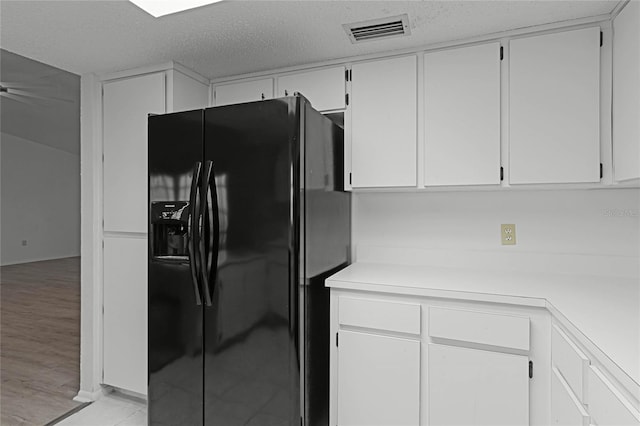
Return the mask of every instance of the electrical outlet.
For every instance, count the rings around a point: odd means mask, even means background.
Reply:
[[[22,246],[27,246],[28,243],[27,240],[22,240]]]
[[[501,239],[502,245],[516,245],[516,231],[515,224],[501,224]]]

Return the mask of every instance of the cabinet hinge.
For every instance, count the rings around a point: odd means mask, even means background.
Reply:
[[[350,171],[349,176],[349,183],[351,186],[352,182],[352,174]]]
[[[349,81],[352,81],[352,70],[349,70]]]
[[[504,58],[504,50],[503,46],[500,46],[500,60],[503,60]]]
[[[599,166],[599,171],[600,179],[604,178],[603,177],[603,165],[601,162]]]
[[[349,94],[345,94],[345,99],[346,105],[349,105]]]
[[[533,362],[531,361],[529,361],[529,377],[530,379],[533,378]]]
[[[345,81],[349,81],[349,70],[345,69]]]
[[[336,333],[336,347],[340,346],[339,345],[339,337],[338,337],[339,335],[340,334]]]
[[[501,165],[500,170],[500,181],[503,181],[504,179],[504,169]]]
[[[600,31],[600,45],[602,48],[603,44],[603,33],[604,32]]]

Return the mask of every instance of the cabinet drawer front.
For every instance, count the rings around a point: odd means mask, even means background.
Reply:
[[[355,326],[376,329],[420,335],[420,304],[414,304],[345,297],[339,297],[339,324],[344,325]]]
[[[577,397],[566,382],[558,369],[552,368],[551,401],[551,424],[565,426],[589,426],[589,416],[580,402]]]
[[[431,307],[429,311],[429,335],[433,338],[441,338],[523,350],[529,350],[529,317],[524,317],[445,308]]]
[[[640,425],[640,413],[628,402],[605,376],[595,366],[590,366],[588,373],[589,399],[589,411],[595,422],[599,426],[623,426],[632,425],[636,426]]]
[[[581,403],[586,403],[586,376],[590,361],[570,339],[567,335],[554,324],[552,328],[552,360],[553,366],[557,368],[564,378]]]

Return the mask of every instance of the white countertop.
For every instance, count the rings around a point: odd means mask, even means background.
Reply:
[[[638,385],[640,381],[640,284],[637,278],[558,274],[505,272],[372,263],[355,263],[327,279],[326,286],[334,288],[374,291],[431,297],[438,297],[542,307],[548,308],[556,317],[573,325]]]

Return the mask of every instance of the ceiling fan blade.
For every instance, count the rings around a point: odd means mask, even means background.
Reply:
[[[23,98],[23,97],[8,93],[4,92],[0,94],[0,97],[5,98],[7,98],[30,106],[34,106],[35,104],[27,98]]]
[[[0,82],[0,85],[9,89],[45,89],[51,86],[49,86],[42,84],[34,84],[15,82],[6,82],[2,81],[4,82]]]
[[[50,96],[44,96],[35,94],[28,91],[18,89],[14,89],[9,86],[9,93],[18,96],[22,96],[39,99],[47,101],[58,101],[72,103],[75,101],[69,99],[61,98]]]

